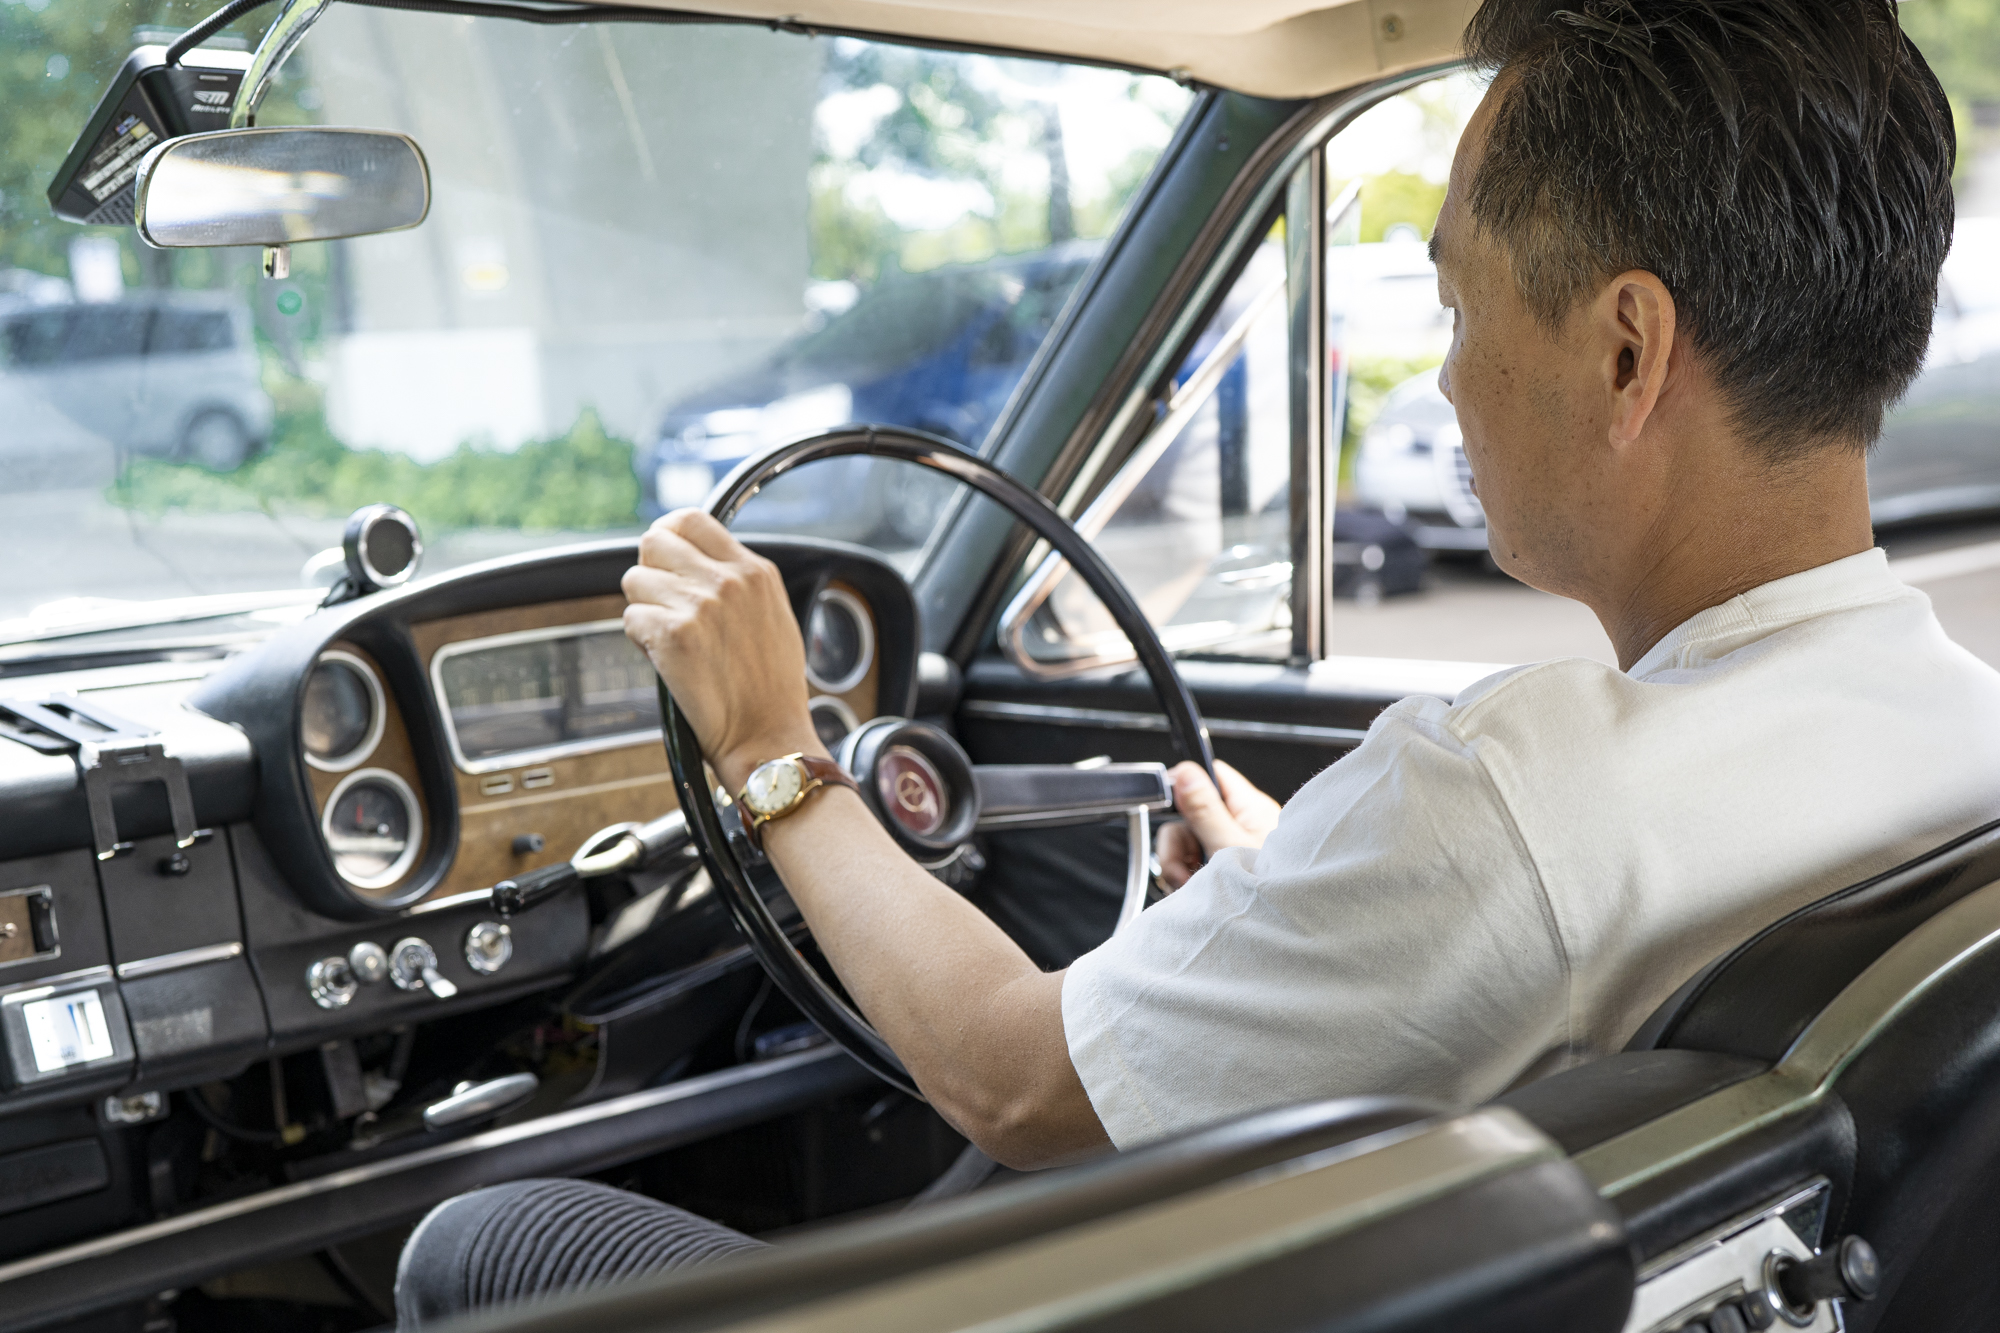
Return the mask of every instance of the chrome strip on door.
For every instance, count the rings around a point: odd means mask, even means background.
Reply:
[[[1070,726],[1094,727],[1164,733],[1170,729],[1163,714],[970,699],[959,706],[960,713],[976,718]],[[1225,719],[1204,716],[1204,724],[1212,736],[1348,746],[1358,745],[1368,735],[1365,729]]]

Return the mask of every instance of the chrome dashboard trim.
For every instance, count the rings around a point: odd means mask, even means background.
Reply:
[[[1602,1194],[1611,1199],[1766,1126],[1807,1112],[1828,1095],[1837,1079],[1903,1012],[1935,984],[2000,941],[2000,881],[1995,881],[1952,904],[1904,936],[1851,981],[1811,1022],[1771,1070],[1718,1091],[1578,1154],[1575,1160]]]
[[[322,772],[343,773],[361,765],[376,751],[386,730],[387,703],[385,690],[376,672],[362,659],[356,655],[339,649],[327,649],[316,659],[313,670],[327,662],[337,662],[358,672],[364,681],[371,700],[371,718],[366,737],[355,749],[329,760],[316,757],[305,747],[301,736],[301,750],[308,765]]]
[[[842,606],[856,622],[861,642],[855,665],[847,674],[833,681],[824,680],[812,669],[809,652],[807,656],[806,675],[808,683],[821,694],[836,695],[848,692],[860,685],[874,664],[877,646],[872,611],[860,598],[840,588],[824,587],[813,598],[815,611],[821,602]],[[810,611],[805,629],[810,632]]]
[[[663,732],[656,727],[493,756],[475,761],[467,759],[462,750],[442,680],[442,667],[449,659],[472,651],[614,631],[623,634],[623,619],[606,619],[508,633],[446,644],[434,652],[428,672],[453,761],[458,770],[474,775],[645,743],[663,743]]]
[[[319,828],[338,877],[344,884],[365,894],[391,888],[415,866],[423,848],[426,833],[422,805],[408,781],[400,774],[382,768],[361,768],[348,773],[328,796],[321,811]],[[382,874],[356,878],[340,867],[338,856],[332,852],[331,820],[341,799],[353,786],[364,781],[378,782],[393,789],[404,804],[409,823],[406,846]],[[394,907],[403,905],[394,894],[384,898],[368,898],[369,905]]]
[[[480,888],[419,902],[405,909],[405,916],[417,916],[475,904],[491,904],[492,892],[491,888]]]
[[[971,700],[960,704],[959,712],[973,717],[993,720],[1166,733],[1168,726],[1163,714],[985,700]],[[1319,744],[1358,745],[1367,736],[1367,730],[1303,724],[1275,723],[1203,717],[1204,725],[1211,735],[1239,739],[1277,740]]]
[[[24,981],[0,990],[0,999],[11,1002],[21,1003],[69,987],[100,982],[108,982],[114,979],[113,969],[107,965],[100,965],[68,972]]]
[[[241,956],[244,950],[240,940],[226,943],[194,948],[118,964],[115,972],[120,981],[155,975],[212,962],[223,961]]]

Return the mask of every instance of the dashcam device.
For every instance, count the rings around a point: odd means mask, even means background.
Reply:
[[[134,183],[141,160],[152,147],[169,139],[200,131],[227,128],[234,99],[253,58],[249,53],[196,49],[186,52],[175,66],[166,64],[166,46],[152,45],[137,47],[124,62],[47,191],[54,213],[66,221],[89,224],[131,224],[134,220]]]

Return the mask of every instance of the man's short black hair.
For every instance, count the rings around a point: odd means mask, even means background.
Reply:
[[[1892,0],[1486,0],[1466,31],[1467,57],[1478,67],[1502,73],[1501,102],[1466,202],[1473,220],[1508,251],[1519,287],[1534,313],[1552,329],[1611,276],[1637,268],[1655,273],[1673,294],[1682,328],[1731,403],[1738,427],[1778,461],[1828,439],[1866,447],[1880,434],[1882,416],[1922,367],[1955,214],[1950,179],[1956,144],[1950,111],[1934,74],[1901,30]]]

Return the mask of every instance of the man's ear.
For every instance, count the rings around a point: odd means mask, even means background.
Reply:
[[[1639,440],[1667,383],[1676,332],[1676,307],[1670,292],[1656,275],[1643,270],[1632,270],[1613,278],[1598,301],[1600,334],[1606,339],[1605,384],[1611,400],[1609,439],[1614,446],[1627,446]]]

